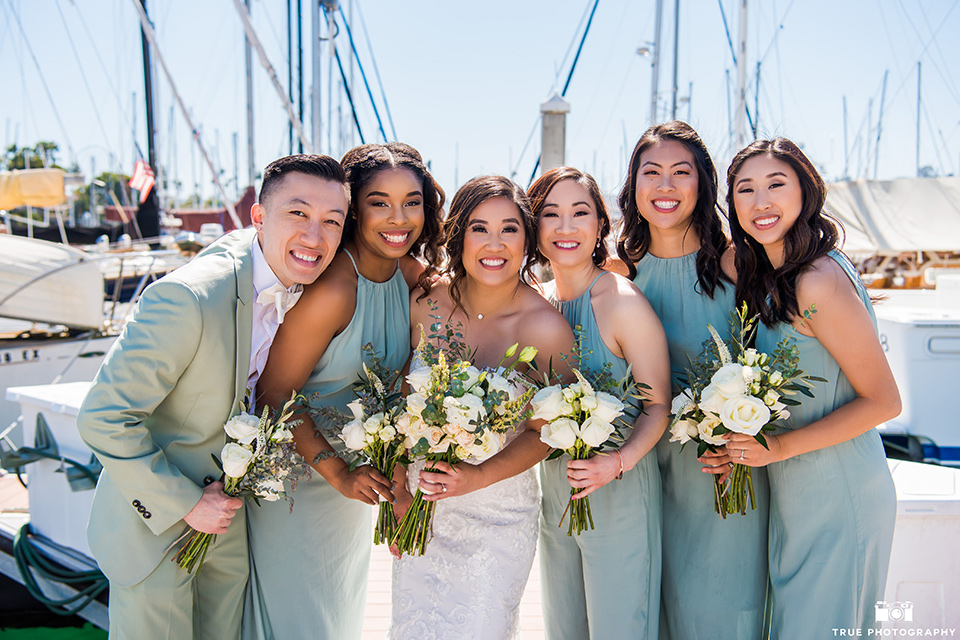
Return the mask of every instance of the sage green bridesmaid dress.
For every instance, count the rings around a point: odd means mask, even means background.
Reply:
[[[540,531],[540,560],[543,616],[547,639],[642,640],[656,638],[659,620],[661,520],[660,479],[655,457],[652,451],[618,481],[612,481],[589,496],[595,529],[571,536],[567,535],[568,519],[559,525],[570,496],[570,485],[566,476],[568,455],[542,463],[540,471],[543,498]],[[588,289],[578,298],[568,301],[551,300],[574,328],[581,327],[581,351],[584,367],[599,371],[607,361],[611,363],[614,380],[622,379],[628,370],[625,360],[613,355],[600,337]],[[601,274],[591,285],[591,289],[600,277],[621,277],[614,274]],[[632,428],[621,428],[625,440]]]
[[[308,481],[301,481],[295,493],[292,513],[285,501],[247,505],[251,566],[243,638],[272,639],[316,638],[327,640],[350,640],[360,638],[363,626],[373,526],[370,506],[343,496],[315,471]],[[357,296],[355,313],[346,329],[331,341],[301,392],[309,398],[312,407],[333,406],[350,415],[346,405],[355,399],[351,386],[362,373],[363,345],[371,343],[387,367],[400,370],[410,353],[409,289],[399,267],[391,279],[381,283],[370,281],[357,272]],[[327,438],[338,452],[345,448],[339,439]]]
[[[765,596],[768,582],[767,561],[768,488],[765,469],[754,469],[752,473],[757,509],[722,519],[714,510],[713,475],[704,473],[696,457],[696,447],[686,446],[681,453],[679,443],[670,443],[668,430],[656,447],[662,486],[663,527],[660,638],[671,640],[755,640],[763,637]],[[726,283],[723,289],[717,288],[713,298],[702,294],[697,280],[696,253],[666,260],[647,253],[637,264],[635,283],[642,290],[663,324],[667,336],[675,395],[680,391],[679,378],[701,350],[702,342],[710,337],[706,324],[711,324],[724,336],[729,332],[731,311],[735,306],[733,285]]]
[[[864,638],[874,627],[875,604],[883,599],[896,515],[896,493],[877,429],[872,429],[860,436],[833,446],[799,455],[767,466],[770,488],[769,560],[773,614],[770,638],[780,640],[832,637],[835,629],[860,630]],[[791,333],[797,339],[801,368],[806,374],[822,377],[828,382],[815,384],[814,398],[803,398],[800,406],[790,407],[791,417],[782,422],[787,431],[813,423],[856,397],[856,393],[834,359],[816,338],[796,333],[789,324],[779,324],[771,328],[760,326],[756,347],[770,354],[780,340]],[[853,266],[841,253],[834,251],[829,255],[843,267],[875,322],[871,300]]]

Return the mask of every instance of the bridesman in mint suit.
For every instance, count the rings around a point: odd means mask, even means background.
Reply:
[[[255,229],[234,232],[223,249],[206,253],[145,289],[134,315],[104,361],[78,415],[78,431],[105,468],[98,483],[88,527],[89,546],[110,583],[110,638],[185,640],[189,638],[234,639],[239,636],[244,592],[249,572],[245,517],[242,500],[225,495],[212,454],[218,456],[226,440],[223,424],[238,411],[248,389],[254,388],[277,327],[305,284],[312,283],[328,265],[337,251],[350,194],[342,167],[329,157],[300,155],[281,158],[265,168],[259,199],[250,212]],[[200,571],[190,575],[170,560],[177,550],[165,551],[188,527],[217,535]]]

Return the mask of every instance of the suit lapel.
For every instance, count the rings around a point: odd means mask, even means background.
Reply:
[[[243,247],[237,250],[235,269],[237,281],[236,340],[236,349],[235,396],[231,414],[239,412],[241,401],[245,399],[249,368],[252,332],[253,274],[252,244],[244,243]],[[252,237],[253,242],[257,242],[255,233]],[[248,411],[253,407],[247,407]]]

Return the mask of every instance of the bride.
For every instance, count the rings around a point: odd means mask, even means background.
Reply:
[[[549,448],[539,440],[538,430],[523,422],[507,435],[507,445],[497,454],[481,462],[472,459],[455,465],[437,463],[435,472],[424,472],[422,462],[397,473],[398,518],[406,510],[417,487],[436,505],[432,537],[423,556],[406,556],[396,559],[393,575],[393,603],[390,639],[399,640],[514,638],[519,631],[519,604],[533,560],[538,532],[539,488],[533,467],[547,455]],[[536,241],[535,222],[523,190],[505,177],[484,175],[467,182],[455,195],[441,233],[448,261],[442,270],[432,267],[441,277],[430,289],[411,295],[412,343],[419,342],[422,326],[427,329],[438,319],[461,327],[462,341],[475,350],[474,363],[478,368],[495,367],[511,344],[538,348],[536,362],[542,372],[552,362],[555,369],[563,363],[560,355],[572,353],[574,335],[566,321],[528,282]]]

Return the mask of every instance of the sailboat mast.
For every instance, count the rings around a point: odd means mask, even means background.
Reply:
[[[311,49],[312,91],[311,97],[312,133],[312,140],[314,149],[318,154],[321,150],[322,137],[321,116],[321,95],[320,91],[321,85],[320,63],[321,59],[321,21],[320,14],[321,10],[319,0],[312,0],[311,5],[311,24],[312,28]]]
[[[679,44],[680,0],[675,0],[674,23],[673,62],[672,95],[671,120],[675,120],[676,116],[678,95],[678,48]]]
[[[245,74],[246,96],[247,153],[247,186],[255,186],[255,180],[254,131],[253,92],[252,69],[252,49],[249,36],[245,31],[244,40]],[[250,0],[245,0],[245,4],[248,14],[250,10]]]
[[[874,168],[873,177],[876,181],[878,172],[879,152],[879,147],[882,129],[882,121],[884,113],[886,87],[888,75],[888,70],[885,70],[883,81],[877,128],[877,135],[874,150]]]
[[[154,120],[153,106],[152,67],[150,55],[150,43],[142,26],[141,29],[141,36],[145,91],[147,138],[148,156],[148,163],[155,172],[157,168],[155,147],[156,141],[156,134]],[[147,14],[146,0],[138,0],[144,13]]]
[[[746,65],[747,61],[746,52],[747,22],[747,0],[741,0],[739,30],[739,47],[737,57],[737,70],[738,76],[736,121],[735,132],[736,140],[735,148],[739,149],[746,140]]]
[[[659,71],[662,18],[662,0],[656,0],[655,19],[655,33],[653,47],[653,55],[651,64],[652,68],[651,102],[650,113],[650,126],[657,124]]]
[[[920,165],[920,131],[921,109],[921,62],[917,61],[917,68],[918,77],[917,84],[917,108],[916,131],[916,174],[919,178],[921,174]]]

